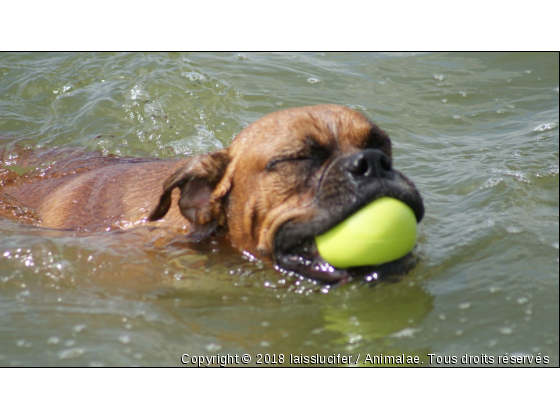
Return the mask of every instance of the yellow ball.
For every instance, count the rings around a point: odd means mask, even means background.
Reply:
[[[414,213],[411,208],[402,202],[393,198],[384,197],[374,201],[355,213],[327,232],[315,238],[319,253],[323,259],[336,268],[343,268],[376,265],[392,261],[402,257],[413,249],[416,241],[417,223]]]

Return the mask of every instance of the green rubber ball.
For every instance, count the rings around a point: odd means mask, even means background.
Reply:
[[[416,241],[417,223],[414,213],[411,208],[402,202],[393,198],[384,197],[374,201],[355,213],[327,232],[315,238],[319,253],[323,259],[336,268],[343,268],[376,265],[392,261],[403,257],[413,249]]]

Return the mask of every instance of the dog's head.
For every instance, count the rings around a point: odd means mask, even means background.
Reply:
[[[424,211],[422,200],[413,183],[392,166],[391,142],[388,135],[360,113],[347,107],[332,105],[319,105],[275,112],[251,124],[241,132],[227,149],[193,158],[185,166],[166,181],[160,202],[150,216],[150,220],[157,220],[166,214],[171,203],[171,191],[177,187],[181,189],[180,210],[190,222],[192,233],[200,239],[217,230],[226,231],[235,246],[286,269],[308,277],[328,282],[335,282],[348,277],[348,270],[333,269],[320,257],[314,244],[314,238],[330,229],[375,199],[386,196],[398,199],[409,205],[415,213],[418,222],[422,219]]]

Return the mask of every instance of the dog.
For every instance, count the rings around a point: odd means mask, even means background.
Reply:
[[[313,238],[325,232],[375,199],[386,196],[401,200],[412,209],[419,223],[424,215],[423,201],[414,183],[393,167],[391,141],[388,135],[362,114],[347,107],[335,105],[317,105],[278,111],[261,118],[241,131],[226,149],[182,159],[126,158],[90,153],[71,152],[46,170],[34,171],[6,181],[0,191],[6,203],[7,197],[30,214],[36,225],[57,229],[126,229],[138,226],[156,226],[184,233],[194,241],[200,241],[213,235],[226,235],[233,246],[277,267],[305,277],[329,283],[346,281],[354,275],[352,269],[337,269],[328,265],[319,255]],[[36,156],[26,164],[37,163],[46,157]]]

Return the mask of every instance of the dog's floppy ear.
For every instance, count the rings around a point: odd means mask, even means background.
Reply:
[[[149,221],[155,221],[164,217],[169,210],[171,203],[171,196],[173,189],[177,187],[181,190],[181,197],[178,204],[182,214],[195,228],[203,226],[215,221],[214,228],[218,222],[223,222],[216,219],[217,215],[215,213],[220,210],[217,201],[222,198],[229,189],[222,187],[218,196],[212,194],[223,177],[230,160],[228,150],[224,149],[219,151],[205,154],[194,157],[182,168],[177,171],[166,180],[163,187],[163,191],[158,204],[152,211],[148,218]]]

